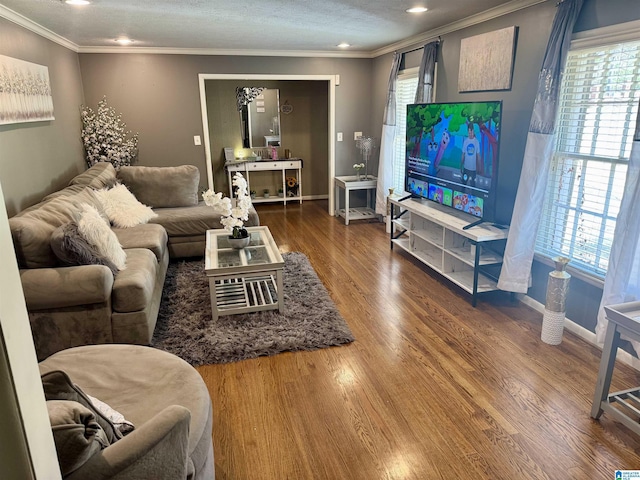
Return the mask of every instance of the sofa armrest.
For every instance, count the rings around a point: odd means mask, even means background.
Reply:
[[[188,439],[191,414],[184,406],[173,405],[168,407],[124,437],[92,457],[78,469],[65,478],[69,480],[76,480],[90,478],[94,480],[164,480],[186,479],[188,462]]]
[[[40,310],[101,303],[110,300],[114,279],[113,275],[108,267],[101,265],[84,265],[82,266],[47,268],[21,269],[20,275],[26,303],[28,310]]]

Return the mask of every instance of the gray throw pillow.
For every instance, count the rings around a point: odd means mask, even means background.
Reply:
[[[88,242],[80,233],[77,222],[73,221],[60,226],[51,234],[50,243],[52,250],[62,265],[66,266],[89,265],[93,264],[98,265],[105,265],[111,270],[114,275],[119,271],[116,265],[107,258],[101,255],[93,245]]]
[[[78,469],[95,454],[110,445],[105,432],[101,427],[92,411],[76,401],[64,400],[50,400],[46,402],[60,469],[63,477]]]
[[[68,400],[77,402],[92,412],[101,428],[103,429],[110,444],[124,437],[111,421],[97,409],[96,409],[82,389],[73,383],[67,374],[61,370],[57,370],[42,374],[41,379],[46,400]]]

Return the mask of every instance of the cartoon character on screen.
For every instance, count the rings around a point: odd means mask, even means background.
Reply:
[[[453,115],[452,115],[445,119],[444,112],[441,113],[442,125],[442,132],[438,147],[434,161],[434,165],[436,169],[436,173],[439,165],[444,155],[446,149],[449,145],[451,141],[451,137],[448,129],[450,121]]]
[[[473,123],[467,123],[468,137],[464,140],[462,148],[461,166],[462,180],[464,184],[474,187],[476,186],[476,180],[478,165],[480,158],[480,146],[475,134]]]
[[[438,144],[435,140],[435,133],[433,128],[431,128],[430,135],[430,140],[427,146],[427,153],[428,169],[427,171],[428,175],[435,176],[437,172],[436,167],[436,160],[439,148]]]

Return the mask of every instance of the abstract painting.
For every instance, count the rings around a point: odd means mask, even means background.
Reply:
[[[512,26],[503,29],[467,38],[461,40],[460,63],[459,67],[458,88],[459,92],[487,91],[498,90],[507,90],[511,89],[513,65],[515,50],[515,39],[516,27]]]
[[[54,120],[53,103],[49,78],[48,67],[32,63],[6,56],[0,55],[0,125],[18,123]]]

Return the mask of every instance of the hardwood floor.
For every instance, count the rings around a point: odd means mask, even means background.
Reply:
[[[346,227],[341,220],[328,215],[326,200],[296,205],[258,207],[261,223],[269,227],[282,252],[301,251],[307,255],[357,339],[351,345],[309,352],[288,353],[230,364],[202,366],[198,369],[208,385],[214,406],[214,449],[217,480],[344,479],[373,480],[436,479],[613,479],[615,469],[640,469],[640,438],[605,415],[596,423],[589,416],[601,352],[565,330],[561,346],[549,346],[540,341],[541,315],[501,293],[482,298],[473,309],[467,294],[440,280],[408,255],[391,249],[383,224],[355,222]],[[640,374],[618,363],[611,388],[618,390],[639,385]]]

